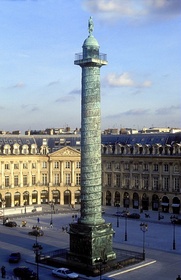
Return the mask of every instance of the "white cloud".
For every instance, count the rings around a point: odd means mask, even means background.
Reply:
[[[106,78],[106,81],[109,86],[118,87],[126,87],[124,86],[130,87],[134,86],[134,82],[131,78],[127,72],[124,73],[120,75],[117,75],[113,73],[109,74]]]
[[[12,86],[12,88],[24,88],[25,86],[26,85],[22,82],[18,82],[18,83]]]
[[[147,80],[143,82],[140,86],[141,87],[151,87],[152,83],[150,80]]]
[[[140,84],[135,82],[131,77],[128,72],[125,72],[119,75],[114,74],[116,73],[111,73],[105,78],[105,82],[108,86],[117,87],[135,87],[139,88],[146,87],[151,87],[152,83],[151,81],[147,80]]]
[[[122,18],[138,18],[146,16],[146,17],[151,16],[155,17],[155,15],[168,17],[172,16],[176,16],[181,13],[181,1],[179,0],[124,0],[84,0],[84,5],[86,9],[104,19],[111,20]]]

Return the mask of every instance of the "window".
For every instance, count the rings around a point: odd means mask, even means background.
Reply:
[[[27,181],[28,183],[27,176],[27,175],[23,175],[23,186],[27,186]]]
[[[127,170],[129,170],[129,163],[125,163],[124,165],[124,169]]]
[[[79,169],[81,168],[81,162],[79,161],[80,162],[76,162],[76,168]]]
[[[111,162],[107,162],[106,165],[106,169],[110,170],[111,168]]]
[[[81,179],[81,175],[82,174],[78,173],[76,175],[76,185],[80,185]]]
[[[164,164],[164,171],[167,172],[169,171],[169,165],[168,164]]]
[[[158,183],[158,179],[159,178],[155,177],[153,179],[153,190],[158,190],[158,185],[159,187]]]
[[[36,148],[32,148],[31,150],[31,154],[36,154]]]
[[[32,163],[32,169],[35,169],[36,167],[36,163]]]
[[[10,149],[6,148],[4,150],[4,154],[7,154],[5,155],[9,154]]]
[[[148,177],[144,177],[143,180],[143,189],[144,189],[148,190],[149,184],[149,182]]]
[[[22,153],[24,154],[28,154],[28,147],[27,146],[23,146]]]
[[[169,177],[164,177],[163,180],[163,190],[168,191],[169,189]]]
[[[45,147],[43,147],[42,151],[42,155],[43,153],[45,155],[47,152],[47,148]]]
[[[60,181],[59,178],[59,174],[54,174],[54,183],[55,185],[59,185]]]
[[[70,169],[70,162],[68,161],[69,162],[65,162],[65,167],[66,169]]]
[[[42,168],[47,168],[47,162],[43,161],[45,162],[42,162]]]
[[[153,171],[158,171],[158,164],[154,164],[153,167]]]
[[[120,174],[116,174],[116,186],[119,187],[120,187],[121,183],[121,175]]]
[[[144,171],[148,171],[148,164],[146,163],[143,164],[143,169]]]
[[[175,173],[179,173],[179,166],[180,165],[176,164],[174,166],[174,171]]]
[[[27,163],[23,163],[23,169],[27,169],[28,168],[28,164]]]
[[[139,185],[139,181],[138,176],[134,176],[133,179],[134,188],[138,189]]]
[[[19,164],[17,163],[14,164],[14,169],[19,169]]]
[[[58,162],[54,162],[54,167],[55,169],[59,169],[59,162],[57,161]]]
[[[120,163],[115,163],[115,168],[116,170],[120,170]]]
[[[125,178],[125,187],[128,188],[129,188],[130,183],[130,179],[129,175],[126,175]]]
[[[70,185],[71,183],[71,178],[69,173],[67,173],[66,176],[66,183],[65,181],[66,185]]]
[[[17,155],[18,153],[19,155],[19,149],[18,148],[14,148],[14,149],[13,153]]]
[[[9,170],[10,168],[9,164],[5,164],[5,170]]]
[[[15,175],[14,178],[14,186],[18,186],[18,175]]]
[[[36,185],[36,175],[32,175],[32,185]]]
[[[5,187],[9,187],[10,183],[9,178],[9,176],[5,176]]]
[[[133,165],[133,170],[138,171],[138,165],[139,164],[135,163]]]
[[[47,174],[42,174],[42,183],[43,185],[47,185],[48,181]]]
[[[180,188],[179,179],[179,177],[175,177],[174,180],[174,191],[179,192]]]
[[[112,174],[107,174],[107,185],[111,187],[112,179]]]

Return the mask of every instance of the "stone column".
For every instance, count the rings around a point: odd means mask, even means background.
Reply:
[[[101,120],[100,97],[100,67],[107,64],[106,55],[99,55],[99,44],[92,34],[93,28],[92,18],[89,19],[89,37],[84,41],[83,48],[83,54],[77,55],[74,63],[82,68],[81,117],[81,214],[77,224],[70,224],[70,251],[67,257],[72,260],[76,260],[84,264],[95,265],[97,258],[106,258],[106,260],[110,260],[115,259],[116,256],[112,248],[112,242],[113,230],[111,224],[106,224],[102,217],[101,200],[102,189],[101,144]]]

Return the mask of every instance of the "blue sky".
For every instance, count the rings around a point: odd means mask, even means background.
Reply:
[[[143,127],[160,126],[181,127],[181,96],[180,92],[181,84],[181,0],[175,0],[0,0],[0,130],[17,130],[40,129],[69,126],[73,129],[80,127],[81,98],[80,94],[81,82],[81,68],[74,65],[75,53],[82,52],[82,45],[88,34],[88,20],[91,15],[94,22],[94,30],[93,34],[99,43],[101,53],[107,53],[108,65],[101,68],[101,101],[102,129],[128,127],[139,129]]]

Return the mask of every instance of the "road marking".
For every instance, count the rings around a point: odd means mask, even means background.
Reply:
[[[152,261],[147,263],[134,267],[131,268],[123,271],[118,272],[114,274],[109,275],[109,277],[113,277],[118,275],[126,273],[134,270],[139,269],[152,264],[156,262],[156,260],[154,260]]]

